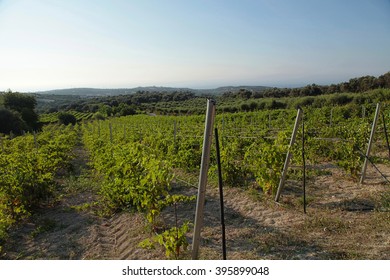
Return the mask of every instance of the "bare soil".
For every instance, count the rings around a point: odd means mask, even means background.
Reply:
[[[323,175],[311,176],[307,183],[307,214],[303,214],[302,191],[301,181],[288,180],[286,186],[278,203],[254,190],[234,188],[225,188],[225,216],[228,259],[390,259],[390,187],[373,167],[369,166],[365,183],[361,185],[338,168],[328,165]],[[80,147],[76,152],[77,156],[74,165],[78,167],[72,179],[59,179],[59,184],[62,188],[63,195],[58,197],[56,202],[39,210],[28,219],[13,229],[1,255],[1,259],[166,259],[164,248],[143,249],[138,246],[141,241],[151,236],[143,215],[139,213],[124,212],[114,214],[109,217],[102,217],[94,203],[98,199],[96,188],[98,182],[91,174],[85,161],[87,155]],[[221,259],[221,236],[218,188],[209,186],[207,191],[200,254],[200,259]],[[177,212],[180,223],[186,220],[193,221],[195,214],[195,203],[180,205]],[[173,191],[189,194],[196,194],[197,190],[176,180]],[[164,223],[173,225],[174,221],[174,209],[166,209],[163,214]],[[389,164],[377,164],[383,174],[390,177],[390,169]],[[188,250],[181,258],[191,258]],[[187,237],[191,245],[192,232]]]

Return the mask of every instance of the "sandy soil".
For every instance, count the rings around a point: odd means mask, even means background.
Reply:
[[[307,182],[308,214],[303,214],[301,182],[288,180],[279,204],[255,192],[237,188],[225,188],[225,215],[228,259],[390,259],[390,196],[389,185],[370,165],[365,183],[361,185],[338,168],[328,165],[326,175],[311,176]],[[54,203],[38,210],[35,214],[12,230],[1,256],[2,259],[166,259],[163,248],[149,249],[142,249],[137,244],[151,236],[142,214],[125,212],[115,214],[107,218],[97,215],[93,203],[97,198],[94,188],[85,186],[67,192]],[[200,259],[221,259],[221,234],[219,216],[220,211],[217,187],[209,187],[207,191],[200,254]],[[195,203],[178,206],[178,214],[179,222],[186,220],[194,221]],[[189,194],[196,194],[197,190],[176,181],[174,191]],[[173,209],[166,209],[163,214],[164,223],[173,224],[174,218]],[[390,176],[390,166],[383,164],[377,165],[386,176]],[[85,156],[81,149],[78,154],[79,159]],[[188,251],[182,258],[191,258]],[[80,169],[86,169],[85,165],[79,163]],[[192,232],[187,238],[191,244]]]

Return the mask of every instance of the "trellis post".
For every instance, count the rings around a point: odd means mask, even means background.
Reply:
[[[212,141],[212,137],[215,115],[215,101],[208,99],[207,106],[203,144],[201,164],[200,170],[198,191],[195,218],[193,239],[192,248],[192,259],[198,259],[198,255],[200,239],[200,235],[201,229],[203,225],[203,219],[206,187],[207,183],[207,178],[209,166],[210,158],[210,154]]]
[[[290,142],[289,146],[284,165],[281,178],[279,182],[279,187],[278,185],[277,193],[275,199],[276,202],[278,202],[281,194],[282,189],[283,189],[288,169],[292,154],[291,150],[293,145],[294,145],[297,133],[302,116],[302,111],[299,107],[297,114]]]
[[[363,184],[365,178],[367,166],[368,163],[371,150],[374,136],[377,123],[379,115],[380,107],[380,103],[377,103],[376,108],[375,114],[371,130],[369,141],[366,153],[361,176],[360,183]]]

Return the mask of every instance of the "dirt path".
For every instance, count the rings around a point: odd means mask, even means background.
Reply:
[[[58,179],[58,190],[59,194],[54,201],[38,210],[28,219],[12,229],[1,255],[1,259],[126,259],[161,258],[162,253],[158,251],[139,254],[142,249],[138,247],[139,242],[148,237],[142,215],[138,214],[124,213],[116,214],[106,219],[96,214],[94,204],[97,200],[97,189],[99,182],[94,178],[87,164],[88,156],[83,147],[79,145],[73,150],[76,156],[72,163],[73,170],[70,174],[66,174]]]

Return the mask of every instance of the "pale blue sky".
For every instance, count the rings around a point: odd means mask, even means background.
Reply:
[[[158,1],[112,0],[0,0],[0,90],[30,91],[74,87],[101,87],[106,88],[148,86],[174,86],[198,88],[207,88],[230,85],[299,86],[313,83],[322,84],[336,83],[364,75],[380,75],[390,70],[390,0],[215,0],[162,0]]]

